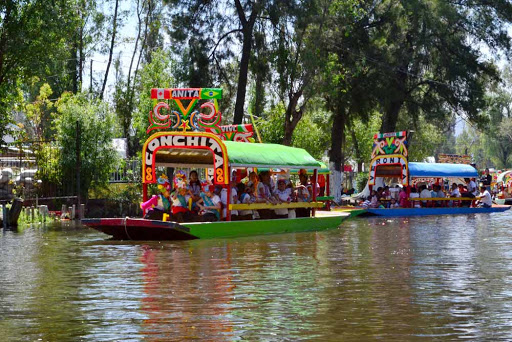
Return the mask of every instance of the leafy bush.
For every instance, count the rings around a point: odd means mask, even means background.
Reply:
[[[356,184],[358,192],[361,192],[365,187],[367,183],[369,174],[368,172],[358,172],[356,178]]]

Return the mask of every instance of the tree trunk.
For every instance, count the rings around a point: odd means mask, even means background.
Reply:
[[[113,24],[112,29],[112,35],[109,54],[109,58],[106,69],[103,83],[102,88],[100,94],[100,99],[102,100],[103,98],[106,85],[108,78],[109,69],[112,61],[113,52],[114,48],[116,34],[117,28],[117,20],[118,10],[119,0],[116,0],[114,12]]]
[[[244,113],[244,108],[248,76],[249,64],[252,46],[252,37],[253,25],[245,24],[243,31],[243,42],[242,55],[240,64],[240,68],[237,93],[234,114],[233,124],[241,124],[243,119]]]
[[[342,167],[343,159],[343,139],[345,124],[345,113],[340,110],[334,114],[333,124],[331,134],[331,148],[329,152],[329,165],[331,173],[330,192],[333,197],[334,195],[334,201],[339,203],[341,200],[341,191],[343,179],[343,171]]]
[[[264,81],[265,74],[262,72],[258,72],[256,75],[255,95],[254,108],[254,114],[258,116],[262,114],[263,112],[265,94]]]
[[[71,74],[72,80],[72,91],[75,95],[78,91],[78,82],[79,64],[77,59],[79,50],[79,40],[78,33],[75,33],[71,50],[71,55],[70,64],[69,66],[72,71],[72,76]]]
[[[304,104],[298,109],[296,109],[299,98],[302,96],[302,90],[299,91],[289,96],[289,101],[286,112],[285,116],[283,145],[291,145],[293,133],[297,125],[301,119],[303,115],[304,109]]]
[[[404,102],[404,98],[399,100],[390,102],[386,107],[386,110],[383,117],[381,127],[381,133],[386,133],[395,131],[399,113]]]
[[[355,132],[353,127],[352,125],[349,129],[351,135],[354,148],[355,152],[356,159],[357,163],[357,172],[362,172],[362,162],[363,164],[362,157],[360,147],[358,143],[357,136],[356,138]]]
[[[244,108],[247,84],[250,58],[252,49],[253,31],[256,20],[261,10],[261,3],[257,1],[252,4],[252,10],[249,19],[247,19],[242,5],[240,0],[235,0],[235,5],[242,29],[243,37],[242,54],[240,64],[240,68],[234,113],[233,124],[241,124],[244,116]]]
[[[83,38],[84,32],[84,27],[85,23],[80,25],[79,38],[79,64],[78,68],[79,68],[78,74],[79,84],[80,91],[82,91],[83,81],[83,70],[85,61],[84,46],[84,36]],[[83,15],[83,13],[80,14]]]

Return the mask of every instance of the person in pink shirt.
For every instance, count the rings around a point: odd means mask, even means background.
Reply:
[[[408,202],[407,198],[408,196],[406,191],[405,188],[402,188],[399,194],[399,206],[403,208],[407,208],[408,206]]]

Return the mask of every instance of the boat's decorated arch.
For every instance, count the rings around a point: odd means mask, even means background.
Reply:
[[[151,91],[151,97],[154,102],[153,108],[149,113],[148,119],[150,124],[147,129],[148,135],[151,131],[164,129],[168,130],[197,131],[203,130],[218,136],[223,140],[243,142],[254,142],[253,135],[254,133],[252,124],[226,125],[220,125],[222,117],[218,104],[218,100],[222,98],[222,88],[153,88]],[[202,103],[198,101],[207,101]]]
[[[157,166],[167,159],[171,161],[178,158],[181,163],[188,158],[191,160],[207,162],[211,161],[214,171],[214,182],[217,184],[229,184],[228,159],[227,151],[225,145],[219,137],[213,134],[204,132],[158,132],[149,137],[144,144],[142,152],[142,175],[143,183],[155,183],[157,180],[155,169]]]
[[[407,131],[398,132],[379,134],[375,134],[372,155],[370,166],[368,185],[375,185],[375,181],[377,177],[400,177],[402,185],[406,186],[409,185],[408,166]]]

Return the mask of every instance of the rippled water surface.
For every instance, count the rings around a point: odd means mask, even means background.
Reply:
[[[234,239],[136,243],[110,241],[107,236],[87,228],[62,225],[35,226],[16,231],[0,231],[0,341],[174,341],[193,340],[216,341],[355,341],[370,340],[393,341],[448,341],[460,339],[484,341],[512,340],[512,212],[488,215],[383,219],[355,219],[345,222],[340,228],[322,232],[276,235]]]

